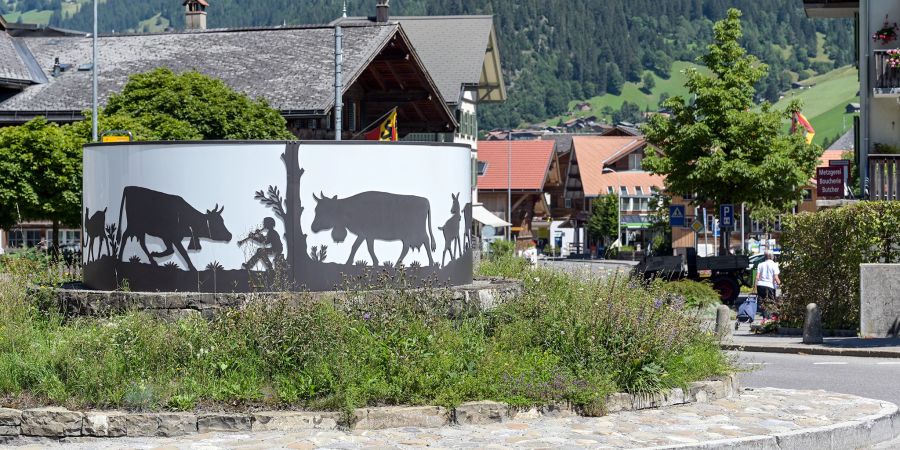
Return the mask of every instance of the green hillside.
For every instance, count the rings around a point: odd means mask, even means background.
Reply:
[[[858,92],[859,88],[858,73],[856,67],[843,67],[823,75],[805,80],[801,84],[810,88],[792,90],[784,95],[784,98],[774,105],[779,108],[785,108],[792,100],[797,99],[802,102],[802,112],[808,118],[816,132],[815,142],[821,144],[851,129],[853,123],[852,114],[845,114],[847,104],[859,102]]]
[[[642,90],[642,83],[628,82],[624,84],[620,95],[607,94],[586,100],[592,107],[591,111],[574,111],[576,105],[586,101],[569,101],[568,108],[573,113],[555,117],[548,120],[545,124],[554,125],[561,120],[565,121],[574,118],[595,115],[609,121],[611,116],[603,114],[604,109],[608,107],[614,110],[619,110],[626,101],[636,104],[643,110],[649,109],[655,111],[658,107],[661,94],[667,94],[671,97],[678,96],[685,96],[689,93],[684,86],[686,81],[685,70],[691,68],[706,71],[704,67],[689,62],[677,61],[673,63],[670,78],[664,79],[650,71],[644,71],[655,78],[655,86],[648,94]]]

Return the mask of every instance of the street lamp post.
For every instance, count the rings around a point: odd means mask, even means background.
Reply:
[[[507,135],[508,171],[508,189],[507,220],[510,224],[507,228],[507,240],[511,240],[512,216],[511,203],[511,144],[512,130],[510,129]]]
[[[98,37],[98,0],[93,0],[93,23],[92,46],[92,142],[98,141],[98,51],[97,47]]]
[[[617,205],[617,241],[621,239],[621,205],[622,199],[619,191],[617,193],[615,188],[614,190],[614,194],[615,192],[618,198]],[[616,181],[617,185],[620,185],[620,180],[619,173],[615,170],[611,168],[607,167],[602,170],[602,173],[612,173],[616,175]],[[616,186],[620,189],[622,187]],[[621,248],[621,241],[620,246]]]

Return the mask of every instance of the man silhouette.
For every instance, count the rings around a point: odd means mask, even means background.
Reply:
[[[252,233],[238,244],[242,244],[251,240],[261,245],[250,259],[250,260],[243,264],[243,269],[252,269],[261,261],[264,265],[267,271],[273,271],[272,259],[276,259],[282,257],[283,246],[282,241],[277,231],[275,231],[275,220],[271,217],[266,217],[263,222],[263,228]]]

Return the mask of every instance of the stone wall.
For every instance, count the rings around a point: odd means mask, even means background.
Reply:
[[[211,318],[227,308],[239,308],[255,301],[287,301],[292,302],[331,301],[340,306],[393,296],[394,291],[300,292],[223,293],[159,292],[134,292],[86,290],[79,284],[69,284],[59,288],[36,288],[34,293],[45,305],[54,305],[68,317],[85,316],[97,316],[101,317],[133,310],[146,311],[161,319],[174,320],[194,315]],[[445,308],[443,312],[449,315],[459,315],[492,309],[507,300],[523,294],[523,284],[518,280],[478,280],[470,285],[442,288],[404,290],[404,295],[419,295],[428,296]]]
[[[169,437],[212,432],[241,432],[323,430],[373,430],[410,427],[421,428],[433,428],[451,425],[471,425],[504,422],[516,418],[524,419],[544,416],[557,417],[574,416],[585,413],[565,405],[553,405],[531,408],[517,408],[506,404],[489,401],[465,403],[451,409],[436,406],[392,407],[374,407],[355,409],[350,417],[338,412],[289,411],[223,412],[173,412],[75,411],[54,407],[23,410],[0,408],[0,445],[15,444],[20,437],[36,437],[62,439],[77,437]],[[606,399],[604,410],[594,413],[612,413],[707,402],[739,395],[740,388],[736,377],[732,375],[718,379],[691,383],[684,389],[678,388],[652,395],[610,394]]]
[[[860,264],[860,290],[861,337],[866,338],[877,338],[900,337],[900,264]]]

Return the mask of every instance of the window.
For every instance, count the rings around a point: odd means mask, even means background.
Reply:
[[[812,201],[813,195],[813,193],[811,189],[804,189],[803,192],[803,201]]]
[[[37,246],[40,242],[43,236],[40,230],[13,230],[8,232],[7,246],[11,248],[20,248],[24,246],[33,247]]]
[[[488,163],[483,161],[478,161],[477,164],[478,164],[477,169],[478,176],[484,176],[486,172],[488,167]]]
[[[628,191],[626,186],[620,186],[620,188],[621,196],[624,197],[628,195]]]
[[[628,159],[629,166],[629,170],[642,170],[642,163],[643,155],[640,153],[634,153],[629,155],[629,161]]]
[[[565,207],[566,208],[572,208],[572,199],[570,198],[565,198],[565,203],[564,201]]]
[[[614,189],[613,186],[608,186],[608,194],[612,194],[614,193]]]
[[[80,230],[60,230],[60,245],[73,245],[79,243],[81,234]],[[48,243],[53,241],[53,234],[52,230],[47,230],[46,234],[46,238]]]
[[[637,186],[636,189],[636,195],[641,196],[643,196],[643,189],[641,186]]]

